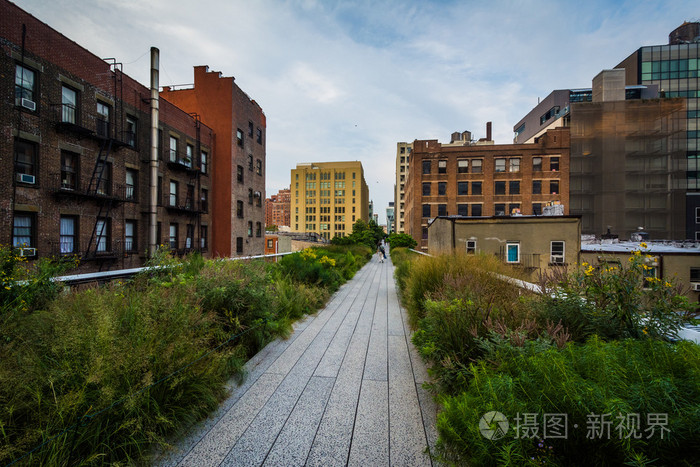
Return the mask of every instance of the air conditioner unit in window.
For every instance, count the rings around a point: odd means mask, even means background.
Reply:
[[[551,256],[551,263],[558,264],[564,264],[564,256],[561,256],[557,255],[555,256]]]
[[[700,292],[700,283],[691,283],[691,288],[693,291]]]
[[[36,104],[35,102],[25,98],[21,98],[21,106],[28,109],[28,110],[35,111],[36,109]]]
[[[19,253],[21,257],[33,257],[37,255],[37,249],[35,248],[19,248]]]
[[[34,175],[18,173],[17,175],[16,173],[16,178],[17,182],[31,184],[35,184],[35,177]]]

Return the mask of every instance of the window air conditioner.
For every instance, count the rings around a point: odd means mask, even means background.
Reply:
[[[551,263],[560,264],[564,264],[564,256],[558,255],[554,255],[552,256],[551,257]]]
[[[35,102],[25,98],[21,98],[21,106],[28,109],[32,111],[36,111],[36,104]]]
[[[691,287],[693,291],[700,292],[700,283],[691,283]]]
[[[16,178],[17,182],[25,183],[30,184],[35,184],[35,177],[34,175],[18,173],[17,175],[16,173]]]
[[[21,257],[33,257],[37,255],[37,249],[35,248],[19,248],[19,253]]]

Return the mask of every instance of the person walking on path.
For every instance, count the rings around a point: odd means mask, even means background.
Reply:
[[[377,252],[381,263],[383,263],[386,258],[386,255],[385,250],[382,244],[379,244],[378,247]]]

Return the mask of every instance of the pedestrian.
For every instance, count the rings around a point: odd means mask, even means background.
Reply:
[[[379,262],[382,263],[384,262],[385,255],[383,249],[384,248],[380,245],[378,245],[377,251],[377,255],[379,259]]]

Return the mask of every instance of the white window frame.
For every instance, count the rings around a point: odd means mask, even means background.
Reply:
[[[512,264],[516,264],[520,263],[520,242],[507,242],[506,245],[505,258],[506,262]],[[517,250],[517,260],[512,262],[509,258],[509,251],[510,247],[515,247]]]
[[[476,253],[477,241],[475,240],[467,240],[466,243],[466,250],[467,254],[474,254]]]
[[[565,241],[550,241],[550,264],[565,264]],[[555,243],[561,244],[561,254],[555,254],[553,247]]]

